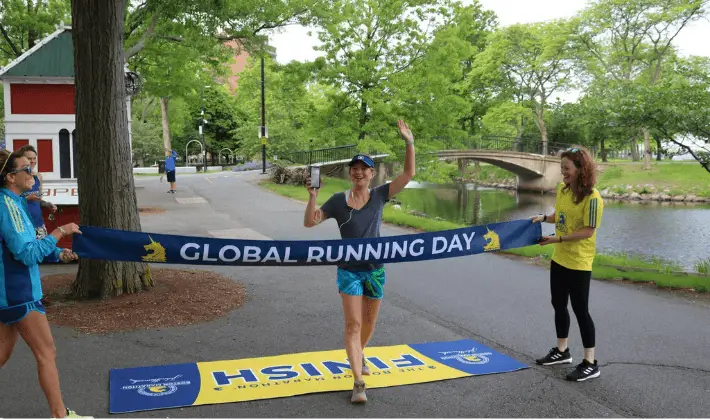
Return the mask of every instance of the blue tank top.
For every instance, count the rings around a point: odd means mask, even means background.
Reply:
[[[27,204],[31,219],[33,223],[35,228],[44,226],[44,222],[40,205],[40,201],[33,201],[27,200]],[[40,192],[40,181],[38,176],[34,176],[35,182],[32,189],[22,194],[24,198],[25,197],[36,194]]]

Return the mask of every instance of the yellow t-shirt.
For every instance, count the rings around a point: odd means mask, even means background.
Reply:
[[[571,190],[564,190],[564,182],[558,186],[555,206],[556,220],[556,236],[566,236],[584,227],[594,227],[595,231],[592,237],[582,240],[556,243],[552,259],[559,264],[569,269],[591,271],[596,252],[596,230],[600,226],[603,210],[603,201],[597,189],[593,189],[592,193],[586,197],[578,204],[574,204],[574,197]]]

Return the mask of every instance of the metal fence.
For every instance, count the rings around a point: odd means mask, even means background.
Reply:
[[[500,136],[487,135],[479,137],[468,137],[456,139],[440,136],[432,139],[441,142],[441,149],[448,150],[479,150],[508,151],[537,154],[543,154],[544,150],[544,145],[541,139],[535,138]],[[563,151],[573,146],[572,144],[566,143],[551,142],[547,141],[547,155],[557,155]]]
[[[295,163],[303,164],[307,164],[329,162],[351,159],[356,153],[365,153],[369,155],[377,155],[377,150],[367,150],[365,151],[358,149],[357,145],[353,144],[349,144],[350,145],[337,146],[325,148],[297,151],[282,157],[282,159]]]
[[[430,138],[433,143],[438,143],[439,150],[476,150],[509,151],[536,154],[543,154],[544,148],[542,140],[538,138],[520,138],[505,136],[491,136],[452,138],[440,136]],[[359,150],[356,144],[347,145],[316,149],[296,151],[283,157],[283,159],[296,163],[303,164],[330,162],[349,159],[357,153],[366,153],[370,155],[377,155],[377,150]],[[547,142],[547,154],[555,156],[574,145],[567,143]],[[587,149],[596,157],[596,147]]]

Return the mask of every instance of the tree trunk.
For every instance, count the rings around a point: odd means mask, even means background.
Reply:
[[[642,131],[644,142],[644,161],[643,170],[651,170],[652,153],[650,145],[650,134],[648,129],[644,128],[643,127]]]
[[[631,140],[631,149],[632,161],[635,162],[640,161],[639,154],[637,143],[637,139],[636,135],[634,135]]]
[[[82,140],[78,144],[78,187],[81,192],[79,203],[80,221],[82,225],[104,227],[139,232],[141,228],[132,172],[125,90],[122,34],[124,15],[123,1],[73,0],[72,5],[72,31],[75,67],[75,80],[76,126]],[[81,260],[77,277],[72,285],[72,291],[79,299],[102,298],[137,292],[153,284],[146,264],[95,260]]]
[[[542,105],[537,109],[535,111],[536,123],[540,132],[542,143],[542,155],[548,155],[548,139],[546,127],[544,120],[544,114],[543,116],[544,111]]]
[[[172,150],[171,145],[170,133],[168,113],[168,106],[169,98],[165,97],[161,97],[160,100],[161,107],[162,125],[163,134],[164,148],[169,149],[167,150]]]
[[[365,129],[365,125],[367,121],[367,103],[363,98],[361,101],[360,119],[359,124],[359,131],[358,140],[362,140],[365,138],[366,134]]]
[[[28,28],[27,38],[28,50],[34,47],[36,44],[38,36],[37,32],[36,32],[32,27]],[[27,10],[28,18],[32,19],[37,17],[38,12],[33,10],[33,2],[30,0],[28,0],[27,5]],[[37,8],[38,10],[41,4],[37,4]]]
[[[473,195],[474,195],[473,200],[473,216],[469,223],[474,226],[480,224],[481,204],[479,186],[475,184]]]
[[[660,138],[656,136],[654,136],[657,146],[657,154],[656,159],[658,162],[662,161],[662,151],[663,153],[662,147],[662,143]]]
[[[600,142],[601,156],[602,162],[606,163],[607,161],[607,152],[605,146],[605,139],[603,138],[601,138]]]

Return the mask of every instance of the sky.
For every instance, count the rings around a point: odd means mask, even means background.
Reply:
[[[587,0],[479,0],[483,7],[496,13],[500,26],[506,26],[518,23],[528,23],[560,18],[571,17],[585,7]],[[317,45],[318,41],[315,35],[308,37],[308,29],[298,25],[290,26],[278,33],[271,36],[270,42],[276,49],[277,61],[281,63],[287,63],[293,60],[304,61],[310,61],[316,58],[321,53],[313,50],[313,46]],[[683,29],[674,43],[682,55],[695,55],[710,56],[710,22],[706,20],[699,20]]]

